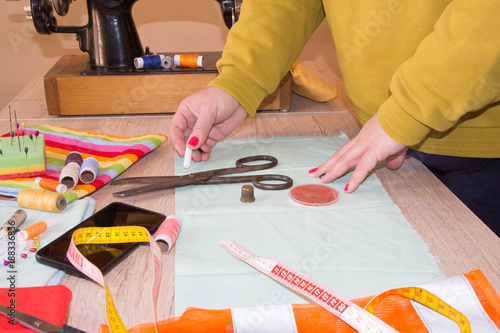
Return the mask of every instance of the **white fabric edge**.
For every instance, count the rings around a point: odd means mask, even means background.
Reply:
[[[298,333],[292,306],[291,304],[283,304],[279,305],[271,304],[266,306],[264,305],[252,307],[246,307],[232,308],[231,311],[234,333],[274,333],[278,332],[283,333]]]

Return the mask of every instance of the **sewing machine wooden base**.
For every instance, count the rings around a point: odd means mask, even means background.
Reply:
[[[131,73],[100,73],[90,70],[87,55],[66,55],[59,60],[44,77],[44,84],[48,115],[82,115],[117,114],[174,113],[182,99],[206,87],[209,81],[216,77],[218,73],[215,67],[216,60],[220,58],[220,52],[209,52],[205,55],[205,65],[202,69],[148,70],[131,71]],[[262,102],[258,110],[274,110],[289,111],[291,101],[291,78],[289,73],[281,82],[278,88]]]

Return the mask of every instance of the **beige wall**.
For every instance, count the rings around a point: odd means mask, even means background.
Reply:
[[[133,14],[143,47],[149,46],[152,52],[190,52],[219,51],[223,49],[227,31],[217,2],[210,0],[140,0],[134,5]],[[32,21],[25,18],[23,7],[30,5],[28,0],[14,1],[0,1],[0,42],[0,105],[2,109],[36,75],[49,69],[63,54],[81,54],[73,34],[63,34],[41,35],[35,31]],[[326,22],[322,23],[304,49],[298,60],[323,60],[338,74],[338,66],[336,62],[336,54]],[[85,25],[87,21],[86,1],[81,0],[71,3],[68,15],[62,17],[56,16],[59,25]]]

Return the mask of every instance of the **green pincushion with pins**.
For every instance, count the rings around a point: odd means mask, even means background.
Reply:
[[[1,152],[0,157],[0,180],[18,178],[33,177],[45,174],[45,166],[46,158],[45,143],[43,134],[40,134],[35,137],[34,136],[6,137],[5,136],[0,139],[0,148]]]

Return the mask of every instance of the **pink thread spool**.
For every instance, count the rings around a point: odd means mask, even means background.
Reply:
[[[169,252],[174,245],[176,241],[181,230],[182,224],[181,220],[175,215],[169,215],[161,225],[155,234],[154,238],[160,247],[161,251],[165,253]]]

